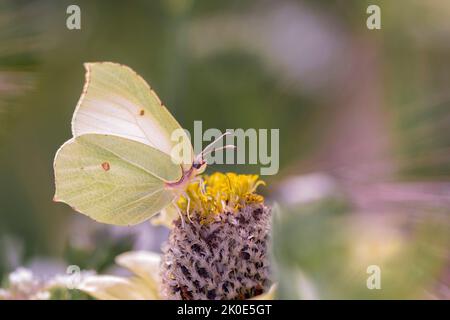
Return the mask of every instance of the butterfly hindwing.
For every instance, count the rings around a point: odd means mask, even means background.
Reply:
[[[116,136],[95,134],[85,134],[71,139],[60,148],[56,155],[54,164],[56,189],[55,200],[66,202],[76,210],[98,221],[118,225],[134,225],[149,218],[171,203],[174,197],[173,193],[163,187],[166,181],[177,181],[181,176],[182,172],[180,166],[173,163],[168,155],[143,143]]]

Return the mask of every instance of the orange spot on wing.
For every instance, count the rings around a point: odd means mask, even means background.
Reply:
[[[110,170],[110,164],[107,162],[103,162],[101,165],[104,171],[106,171]]]
[[[140,116],[143,116],[145,114],[145,110],[141,109],[139,113]]]

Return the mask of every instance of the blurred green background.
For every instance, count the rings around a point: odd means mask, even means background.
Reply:
[[[129,65],[148,81],[183,127],[192,129],[194,120],[203,120],[203,128],[276,128],[280,129],[280,170],[278,175],[263,177],[269,184],[264,191],[271,203],[278,203],[274,229],[273,253],[280,298],[449,298],[450,126],[450,2],[446,0],[352,1],[202,1],[198,0],[136,1],[5,1],[0,3],[0,280],[21,264],[43,272],[73,263],[102,272],[109,268],[116,254],[133,248],[158,250],[168,231],[148,225],[121,229],[100,225],[72,211],[68,206],[52,202],[54,188],[52,162],[57,148],[71,136],[70,120],[84,83],[83,61],[113,61]],[[379,265],[382,271],[382,290],[367,290],[368,265]],[[366,9],[370,3],[381,7],[381,30],[368,30]],[[81,7],[81,30],[68,30],[66,9],[71,3]],[[258,174],[260,166],[224,165],[210,167],[208,173],[216,170]]]

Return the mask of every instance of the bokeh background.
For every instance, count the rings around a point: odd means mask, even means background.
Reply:
[[[280,170],[277,175],[264,177],[268,186],[261,190],[275,207],[272,249],[279,297],[287,299],[355,299],[402,298],[450,299],[450,267],[449,256],[450,165],[450,2],[446,0],[348,1],[236,1],[169,0],[165,1],[27,1],[5,0],[0,2],[0,281],[19,266],[25,266],[40,275],[62,272],[71,264],[101,272],[114,272],[114,258],[118,253],[133,249],[157,250],[169,231],[146,223],[128,229],[101,225],[72,211],[67,205],[52,202],[54,188],[52,162],[57,148],[70,137],[70,120],[84,83],[83,61],[114,61],[131,66],[149,82],[183,127],[191,130],[194,120],[203,120],[203,128],[280,128]],[[368,30],[366,9],[370,3],[381,7],[381,30]],[[81,7],[81,30],[68,30],[66,9],[72,3]],[[381,290],[367,290],[367,268],[370,264],[381,267]],[[208,172],[219,171],[259,173],[259,166],[225,165],[208,168]]]

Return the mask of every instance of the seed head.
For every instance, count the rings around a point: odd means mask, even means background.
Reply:
[[[208,299],[246,299],[263,293],[270,286],[267,246],[270,224],[270,210],[263,202],[263,197],[255,193],[256,187],[262,183],[257,176],[253,176],[217,173],[204,179],[205,190],[201,190],[200,183],[193,184],[187,189],[190,200],[190,219],[183,224],[180,218],[174,221],[174,225],[168,240],[163,246],[162,275],[162,286],[164,298],[189,300]],[[187,198],[179,200],[180,209],[187,210]]]

